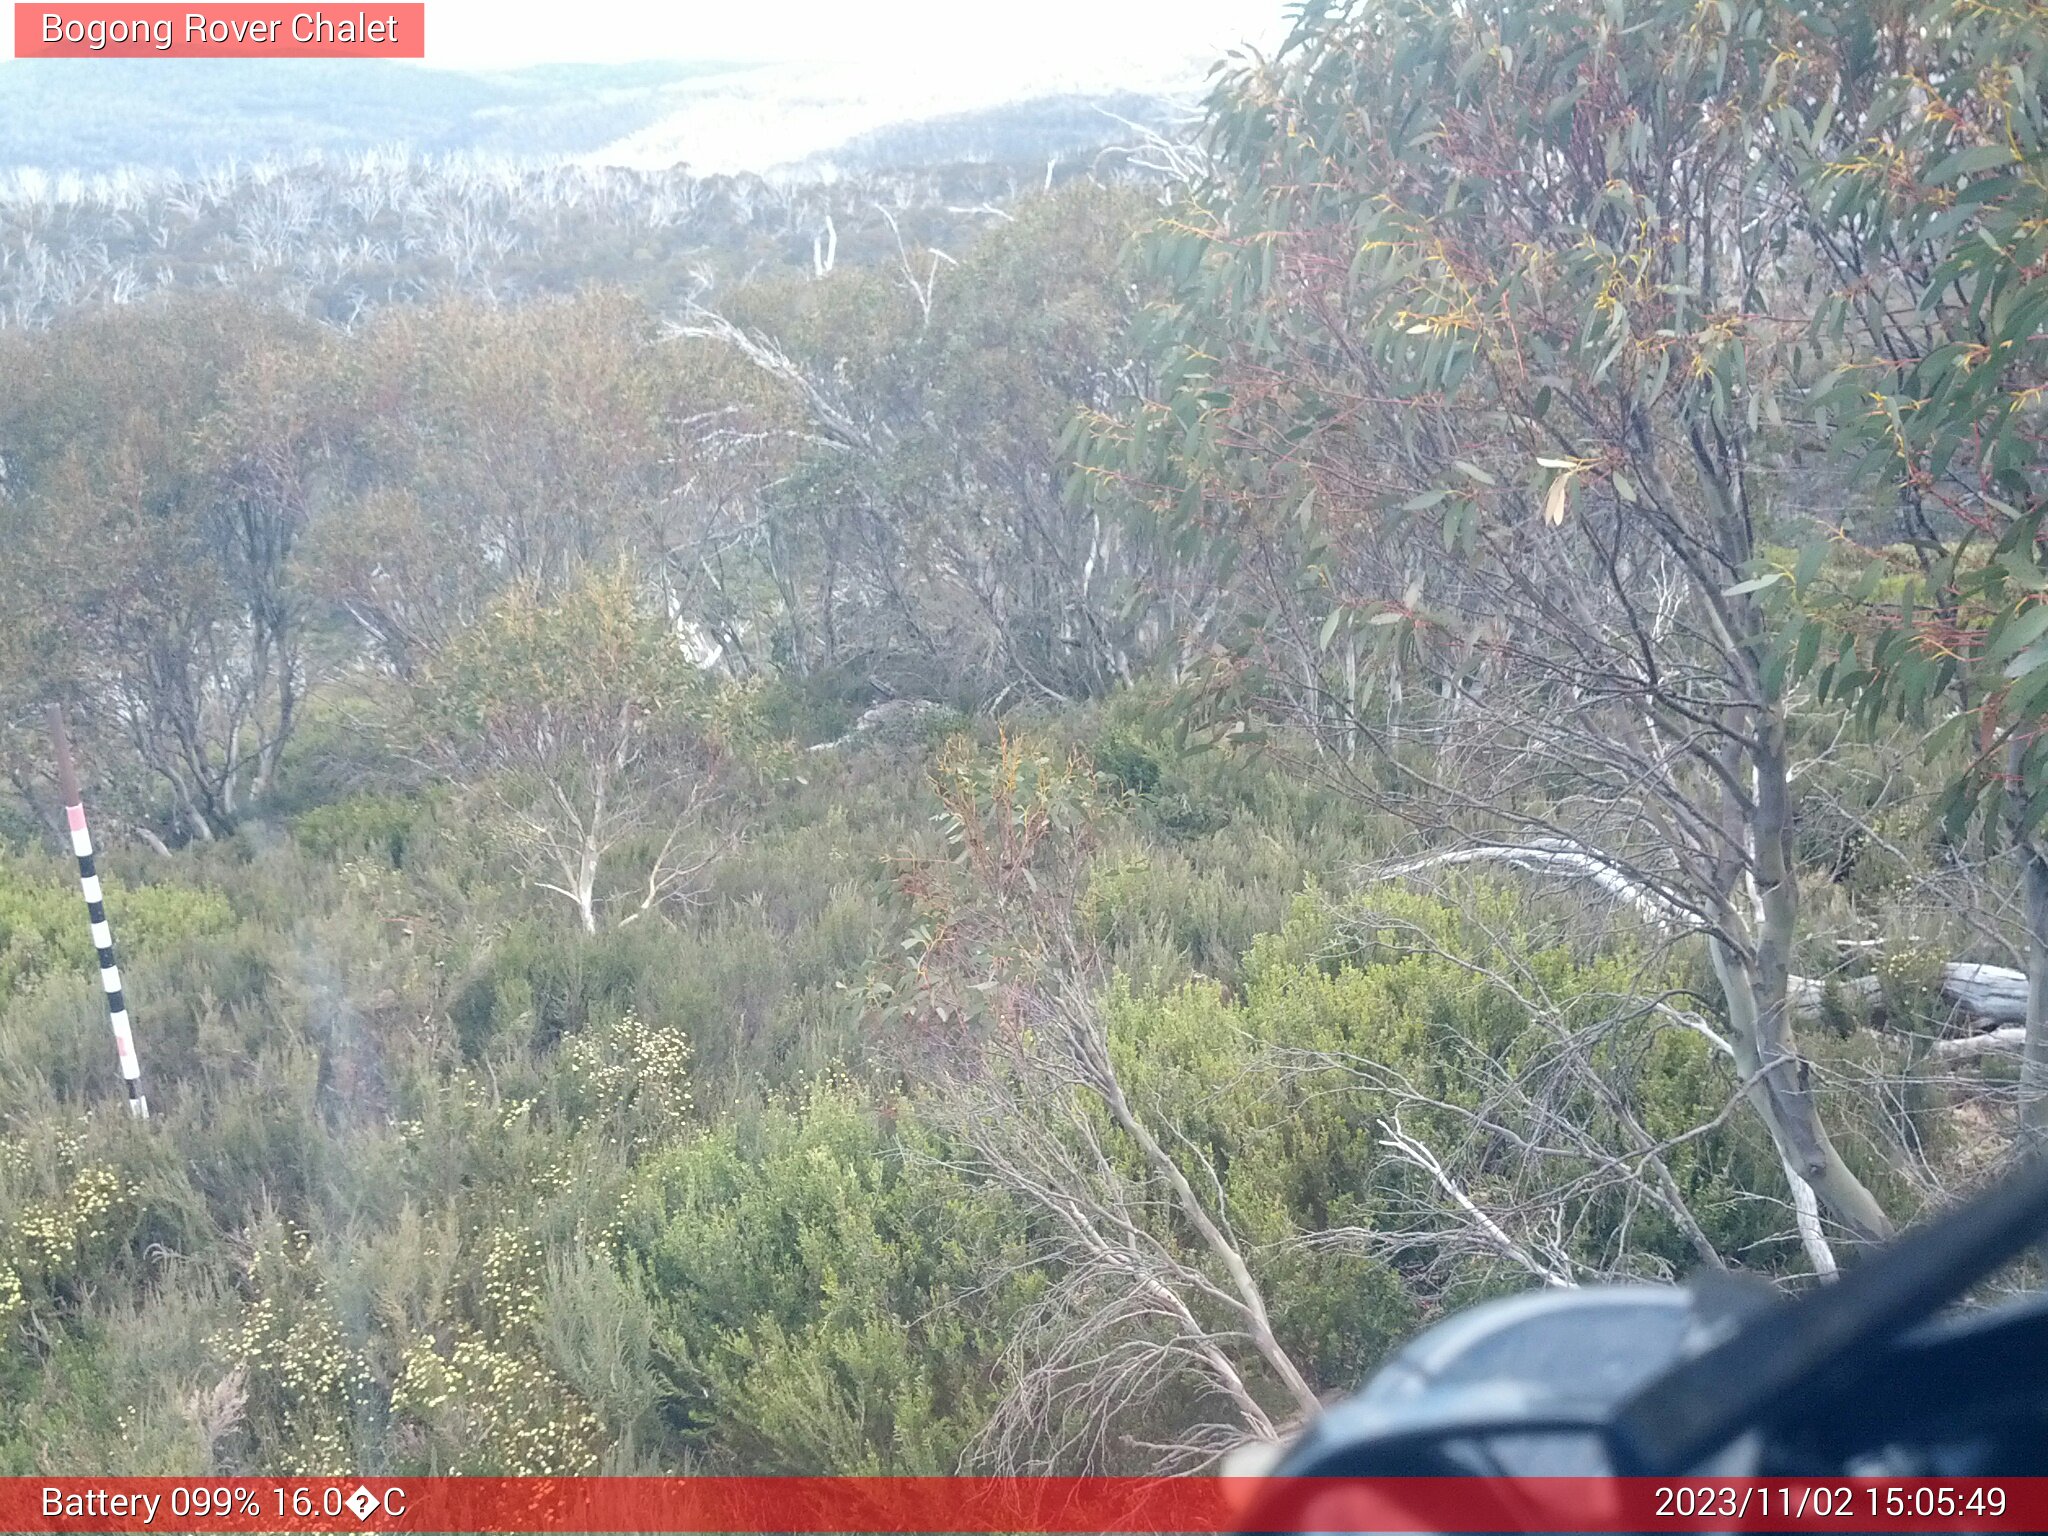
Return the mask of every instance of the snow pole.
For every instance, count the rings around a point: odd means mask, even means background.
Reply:
[[[86,904],[121,1075],[124,1080],[130,1112],[137,1118],[148,1118],[148,1105],[142,1091],[140,1069],[94,856],[61,706],[52,704],[49,710],[49,721],[56,754],[59,786],[73,849],[78,861],[81,889]]]

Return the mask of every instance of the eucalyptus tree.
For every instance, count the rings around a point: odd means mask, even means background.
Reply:
[[[1744,0],[1497,0],[1447,7],[1402,0],[1313,7],[1276,61],[1248,61],[1220,87],[1211,132],[1212,173],[1160,226],[1149,248],[1174,297],[1156,313],[1160,389],[1126,414],[1091,421],[1088,482],[1228,571],[1239,602],[1234,642],[1214,671],[1223,713],[1279,717],[1308,729],[1328,771],[1412,818],[1439,853],[1508,859],[1592,879],[1668,934],[1704,936],[1741,1092],[1770,1128],[1798,1198],[1809,1188],[1856,1235],[1887,1234],[1887,1212],[1829,1137],[1814,1071],[1797,1043],[1787,997],[1802,919],[1794,845],[1791,632],[1770,609],[1770,555],[1800,523],[1774,506],[1774,486],[1811,429],[1796,405],[1821,366],[1812,323],[1826,292],[1776,136],[1779,116],[1823,112],[1870,33],[1859,8]],[[1833,1262],[1809,1219],[1816,1265]]]
[[[620,927],[690,896],[692,881],[706,864],[700,817],[709,797],[709,765],[686,708],[703,684],[666,616],[653,610],[628,572],[583,571],[558,592],[546,592],[530,581],[504,593],[437,655],[416,682],[414,737],[426,760],[451,771],[479,809],[485,830],[504,844],[534,888],[569,901],[584,932],[597,933],[602,913]]]
[[[665,392],[646,315],[632,302],[602,292],[499,310],[462,302],[386,312],[337,353],[325,387],[349,425],[347,491],[312,528],[320,590],[395,671],[408,675],[507,590],[561,591],[588,562],[615,557],[635,520],[668,489]]]
[[[1814,392],[1815,407],[1838,423],[1836,445],[1888,514],[1826,568],[1844,579],[1800,581],[1791,592],[1813,637],[1797,653],[1822,690],[1855,701],[1869,719],[1896,712],[1935,726],[1928,754],[1957,764],[1942,799],[1950,835],[1959,839],[1972,821],[1988,843],[2016,847],[2023,875],[2029,979],[2020,1101],[2031,1138],[2048,1136],[2048,612],[2048,552],[2041,526],[2048,502],[2048,74],[2048,15],[2039,4],[1971,3],[1917,7],[1869,34],[1828,113],[1781,113],[1780,157],[1805,196],[1802,219],[1830,294],[1816,317],[1839,345],[1835,368]]]
[[[779,429],[796,454],[787,472],[761,488],[761,515],[749,548],[774,587],[781,656],[795,671],[858,671],[901,691],[964,689],[992,696],[1062,699],[1101,693],[1143,664],[1154,598],[1174,589],[1170,557],[1132,529],[1063,495],[1071,465],[1059,431],[1077,403],[1100,407],[1142,385],[1144,365],[1114,350],[1136,296],[1119,278],[1118,250],[1144,205],[1125,191],[1082,186],[1026,203],[949,264],[904,244],[895,274],[848,267],[803,284],[761,284],[735,295],[722,314],[698,309],[677,328],[683,339],[719,344],[763,373],[798,414]]]
[[[308,683],[304,643],[309,621],[297,548],[329,460],[325,408],[306,388],[324,343],[308,326],[230,302],[183,301],[101,316],[73,317],[42,334],[10,337],[0,366],[13,385],[0,407],[0,545],[0,607],[31,661],[7,692],[70,700],[79,710],[91,758],[125,788],[118,798],[138,828],[154,817],[173,838],[209,841],[226,833],[275,779]]]

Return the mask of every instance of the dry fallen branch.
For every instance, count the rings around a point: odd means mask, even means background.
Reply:
[[[1382,1124],[1383,1138],[1380,1145],[1404,1161],[1426,1173],[1500,1254],[1541,1281],[1545,1286],[1572,1289],[1577,1283],[1560,1269],[1547,1266],[1515,1240],[1458,1185],[1435,1155],[1425,1145],[1403,1131],[1398,1117]]]
[[[1940,968],[1939,994],[1963,1014],[1983,1022],[2000,1025],[2025,1023],[2027,978],[2021,970],[1971,962],[1947,962]],[[1789,1001],[1796,1012],[1807,1017],[1818,1017],[1823,1009],[1828,983],[1805,977],[1789,978]],[[1877,1002],[1882,987],[1875,975],[1842,979],[1833,984],[1847,1002],[1863,1009]]]
[[[2023,1025],[2000,1028],[1974,1035],[1936,1041],[1929,1050],[1930,1057],[1938,1060],[1951,1061],[2002,1053],[2018,1054],[2024,1050],[2026,1031]]]
[[[1684,914],[1663,895],[1610,860],[1560,839],[1537,839],[1524,844],[1492,844],[1429,855],[1377,870],[1379,878],[1393,878],[1441,867],[1481,862],[1506,864],[1533,873],[1550,874],[1587,882],[1617,902],[1630,906],[1658,927],[1668,930],[1685,927]],[[2025,973],[2012,968],[1974,962],[1952,961],[1942,965],[1939,986],[1942,997],[1969,1017],[1998,1025],[2025,1023],[2027,980]],[[1789,1003],[1796,1015],[1811,1019],[1821,1014],[1828,983],[1813,977],[1788,977]],[[1864,1007],[1876,1001],[1881,985],[1875,976],[1863,976],[1834,982],[1846,1000]]]
[[[1478,862],[1506,863],[1526,871],[1555,874],[1588,881],[1615,900],[1634,907],[1644,917],[1661,928],[1686,927],[1682,911],[1664,895],[1597,854],[1562,839],[1536,839],[1522,845],[1488,845],[1448,851],[1413,860],[1378,871],[1381,878],[1394,878],[1438,867]]]

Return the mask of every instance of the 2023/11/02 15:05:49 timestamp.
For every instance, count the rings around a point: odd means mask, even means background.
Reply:
[[[2005,1489],[1995,1484],[1977,1483],[1955,1486],[1916,1482],[1898,1484],[1817,1482],[1775,1485],[1761,1480],[1727,1484],[1675,1483],[1656,1489],[1655,1515],[1667,1519],[1780,1517],[1790,1519],[1907,1519],[2003,1518],[2009,1505]]]

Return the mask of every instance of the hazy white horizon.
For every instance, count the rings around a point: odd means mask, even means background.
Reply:
[[[1299,0],[1041,0],[1005,7],[972,7],[949,0],[869,0],[866,4],[787,0],[781,5],[658,6],[634,0],[428,0],[425,70],[498,73],[546,64],[712,66],[675,80],[591,80],[588,103],[619,109],[618,137],[566,151],[579,161],[656,170],[685,164],[701,174],[744,171],[827,175],[832,151],[875,131],[1055,96],[1107,97],[1121,93],[1196,99],[1213,64],[1245,46],[1271,53],[1283,40]],[[361,141],[361,113],[339,65],[292,80],[300,64],[281,60],[247,65],[242,76],[262,79],[237,153],[262,154],[320,140],[322,122],[346,123],[345,138]],[[65,151],[96,144],[120,94],[82,88],[73,100],[51,72],[70,70],[88,88],[94,64],[38,60],[36,131]],[[185,80],[198,97],[217,89],[213,61],[169,59],[130,65],[152,79]],[[503,125],[517,106],[480,112],[478,127],[504,141]],[[143,99],[175,135],[179,118],[147,92]]]
[[[684,162],[703,173],[793,164],[875,128],[1057,94],[1192,93],[1214,62],[1247,45],[1271,52],[1285,35],[1293,0],[1041,0],[1023,6],[973,7],[946,0],[873,0],[864,6],[793,0],[777,5],[658,9],[630,0],[583,0],[569,7],[537,0],[429,0],[427,65],[487,71],[550,63],[708,62],[743,66],[704,78],[671,114],[585,158],[594,162],[656,168]]]
[[[501,69],[548,63],[624,63],[654,60],[747,62],[883,68],[895,75],[927,71],[1059,74],[1079,56],[1095,67],[1154,69],[1160,59],[1213,58],[1246,43],[1271,49],[1283,34],[1291,0],[1039,0],[1023,7],[973,7],[950,0],[871,0],[865,4],[835,4],[828,0],[786,0],[778,5],[656,6],[640,0],[429,0],[427,64],[458,69]]]

